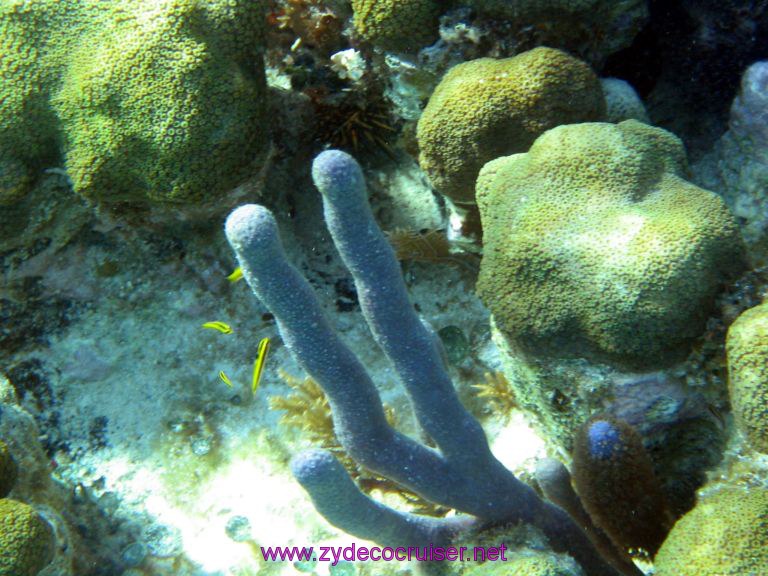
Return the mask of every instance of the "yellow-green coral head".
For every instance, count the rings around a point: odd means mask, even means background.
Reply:
[[[701,333],[721,285],[744,269],[744,247],[735,221],[720,197],[684,180],[686,161],[681,141],[666,131],[631,120],[619,124],[589,123],[556,127],[540,136],[527,153],[500,158],[485,165],[477,181],[478,199],[484,234],[484,253],[477,289],[504,336],[536,356],[585,356],[635,368],[652,368],[678,359],[691,341]]]

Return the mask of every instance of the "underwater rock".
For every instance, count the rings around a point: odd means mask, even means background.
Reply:
[[[540,136],[527,153],[500,158],[485,165],[478,178],[477,195],[483,226],[485,248],[477,289],[502,333],[534,357],[578,356],[630,368],[658,368],[681,358],[703,328],[722,284],[744,269],[744,247],[735,222],[721,198],[684,180],[686,161],[682,143],[670,133],[632,120],[615,125],[596,123],[556,127]]]
[[[456,65],[445,75],[433,93],[418,123],[417,136],[420,149],[419,163],[439,192],[458,203],[471,204],[475,203],[475,180],[484,163],[504,155],[526,151],[536,138],[547,130],[559,125],[604,119],[605,103],[598,78],[586,64],[561,51],[542,47],[505,59],[498,60],[483,58]]]
[[[750,250],[758,261],[764,262],[768,256],[768,191],[768,132],[768,60],[752,64],[744,73],[741,80],[741,90],[731,105],[729,129],[716,145],[714,152],[703,159],[700,166],[696,166],[697,172],[701,172],[704,183],[721,193],[728,206],[743,223],[742,232]]]
[[[593,65],[599,66],[611,54],[629,45],[648,19],[648,9],[646,0],[457,0],[456,4],[470,6],[482,15],[498,19],[511,28],[510,35],[533,35],[537,44],[562,49],[570,53],[579,55]]]
[[[643,103],[639,96],[632,86],[626,81],[616,78],[602,78],[600,80],[606,102],[606,120],[613,123],[618,123],[625,120],[634,119],[646,123],[650,123],[647,112]]]

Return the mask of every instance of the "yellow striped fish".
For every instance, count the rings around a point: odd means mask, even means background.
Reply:
[[[231,327],[227,324],[223,322],[217,321],[207,322],[202,325],[203,328],[212,329],[216,330],[223,334],[231,334],[233,331]]]
[[[260,340],[258,347],[257,358],[255,358],[252,379],[252,392],[254,395],[257,391],[260,383],[270,345],[270,340],[267,336]]]
[[[233,283],[243,278],[243,275],[241,267],[237,267],[228,277],[227,275],[227,280],[228,280]]]
[[[233,388],[233,385],[229,377],[222,371],[220,371],[218,375],[222,382],[226,384],[228,387]]]

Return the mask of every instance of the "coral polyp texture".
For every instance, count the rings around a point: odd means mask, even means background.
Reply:
[[[11,58],[0,65],[0,121],[6,146],[14,152],[0,159],[12,176],[1,179],[5,199],[20,198],[43,166],[62,156],[76,192],[90,198],[106,201],[200,202],[215,200],[250,176],[267,146],[265,87],[262,59],[264,45],[262,3],[239,0],[161,0],[148,8],[145,2],[65,2],[38,0],[31,2],[5,2],[0,9],[0,46],[12,48]]]
[[[768,304],[761,304],[742,313],[728,330],[726,345],[728,363],[730,399],[738,428],[744,433],[752,447],[758,451],[768,454]]]
[[[538,136],[554,126],[604,119],[605,101],[599,80],[587,64],[559,50],[542,47],[505,59],[482,58],[457,65],[446,74],[434,91],[418,123],[417,134],[420,152],[419,163],[437,190],[457,203],[475,203],[475,179],[485,163],[501,156],[526,151]]]
[[[335,431],[346,452],[363,466],[394,481],[430,501],[451,507],[467,515],[437,519],[394,511],[362,493],[330,451],[314,450],[297,455],[290,465],[295,476],[309,494],[316,508],[330,523],[354,535],[388,545],[420,545],[449,541],[456,533],[478,522],[524,522],[536,525],[547,535],[554,549],[571,553],[589,574],[613,574],[613,570],[602,560],[576,524],[560,509],[541,500],[530,487],[521,482],[492,455],[480,424],[462,407],[445,368],[436,338],[413,311],[393,250],[372,217],[362,171],[352,157],[340,151],[327,151],[318,156],[313,163],[313,180],[323,196],[324,215],[335,244],[355,282],[361,309],[372,334],[403,383],[421,428],[435,443],[434,450],[395,430],[388,423],[377,391],[365,368],[350,349],[343,344],[324,315],[308,283],[286,259],[273,215],[262,206],[248,205],[238,208],[228,217],[225,231],[251,289],[276,319],[283,341],[305,370],[324,389],[332,409]]]
[[[438,19],[441,9],[441,3],[433,0],[352,0],[354,30],[363,39],[374,45],[387,50],[407,52],[415,52],[436,40],[438,33]]]
[[[51,528],[31,506],[18,501],[2,498],[0,502],[0,576],[35,576],[52,560],[54,540]]]
[[[756,576],[768,573],[768,490],[758,487],[749,490],[733,487],[726,487],[700,500],[693,510],[688,513],[676,523],[655,559],[656,576]]]
[[[685,181],[686,159],[682,143],[669,132],[631,120],[619,124],[591,123],[557,127],[540,136],[527,153],[500,158],[485,165],[478,179],[478,202],[483,224],[485,248],[477,287],[479,295],[491,311],[501,333],[525,351],[539,357],[565,357],[577,355],[635,368],[663,365],[681,357],[692,340],[700,334],[722,283],[744,270],[743,244],[734,219],[719,196]]]

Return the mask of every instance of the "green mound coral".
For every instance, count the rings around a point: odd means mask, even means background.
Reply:
[[[655,558],[656,576],[743,576],[768,574],[768,491],[761,489],[747,490],[729,487],[701,501],[675,525]]]
[[[353,16],[353,24],[356,32],[361,38],[382,49],[403,52],[414,52],[436,40],[438,33],[438,17],[441,10],[440,3],[433,0],[352,0]]]
[[[25,196],[40,171],[55,164],[60,157],[60,134],[58,120],[49,103],[52,92],[56,89],[69,49],[82,28],[82,3],[38,0],[8,0],[0,3],[0,106],[0,205],[14,202]]]
[[[498,159],[486,164],[478,178],[477,197],[483,225],[485,249],[477,288],[502,334],[531,355],[542,357],[585,357],[634,368],[648,368],[675,360],[702,331],[721,283],[744,269],[743,244],[734,220],[720,197],[683,180],[687,162],[681,141],[668,132],[631,120],[619,124],[591,123],[556,127],[539,137],[528,152]]]
[[[483,58],[457,65],[448,72],[434,91],[418,123],[417,136],[420,149],[419,162],[436,188],[457,203],[473,203],[478,172],[486,162],[507,154],[525,151],[541,133],[557,125],[603,119],[605,112],[605,103],[599,79],[586,64],[558,50],[541,47],[510,58],[498,60]]]
[[[53,556],[54,539],[52,529],[37,513],[31,506],[14,500],[6,499],[0,499],[0,576],[36,576],[51,560]]]
[[[515,557],[509,558],[508,562],[493,561],[475,565],[465,571],[461,571],[461,576],[579,576],[583,573],[576,564],[569,558],[546,553],[534,553],[522,554],[516,553]]]
[[[768,303],[764,303],[742,313],[728,330],[726,344],[728,363],[730,397],[737,425],[746,436],[753,448],[763,453],[768,453]]]
[[[249,177],[267,145],[265,83],[261,58],[264,45],[262,3],[243,0],[162,0],[149,4],[138,0],[90,2],[37,0],[4,2],[0,10],[0,48],[12,54],[0,64],[0,150],[0,198],[10,202],[23,196],[41,169],[63,159],[76,191],[86,197],[106,201],[198,202],[215,199]]]
[[[7,446],[1,439],[0,441],[0,498],[7,496],[15,484],[18,476],[18,467]]]

